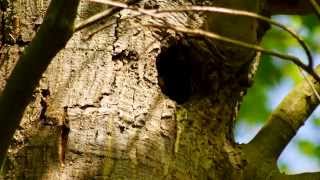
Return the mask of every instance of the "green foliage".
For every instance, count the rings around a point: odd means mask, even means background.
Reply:
[[[240,118],[248,123],[252,123],[254,124],[264,122],[271,110],[268,106],[267,101],[267,92],[279,82],[282,76],[281,68],[274,63],[269,56],[263,56],[261,64],[259,68],[256,76],[254,85],[249,89],[245,97],[240,109]]]
[[[302,23],[301,25],[308,33],[308,34],[304,36],[304,39],[310,47],[314,52],[320,52],[320,47],[318,43],[319,41],[320,43],[320,38],[319,36],[320,32],[319,19],[316,18],[318,17],[312,16],[306,16],[302,18],[300,17],[294,17],[297,19],[301,19]]]
[[[313,124],[316,126],[320,127],[320,118],[317,118],[313,120]]]
[[[279,167],[279,171],[282,173],[288,173],[289,171],[288,165],[283,163],[281,163],[277,166]]]
[[[268,115],[271,111],[271,109],[268,105],[268,97],[267,93],[277,85],[284,79],[291,79],[296,85],[302,78],[297,67],[291,63],[275,58],[268,56],[263,56],[258,72],[257,72],[254,85],[248,90],[240,109],[239,117],[240,121],[245,121],[252,124],[262,123],[267,119]],[[317,26],[319,20],[314,16],[307,16],[303,17],[299,16],[279,16],[277,19],[285,24],[290,24],[291,27],[300,33],[313,50],[320,52],[320,46],[316,43],[320,41],[320,26]],[[278,29],[273,28],[268,31],[262,42],[263,47],[287,53],[292,53],[293,52],[298,53],[299,57],[305,57],[302,53],[301,48],[297,42],[290,36],[282,32]]]
[[[305,140],[301,140],[298,142],[298,146],[301,151],[306,155],[309,155],[310,156],[314,154],[315,150],[315,145],[309,141]]]
[[[298,147],[301,152],[306,155],[310,157],[313,157],[318,159],[320,163],[320,145],[319,145],[307,140],[301,140],[297,142],[298,146]]]

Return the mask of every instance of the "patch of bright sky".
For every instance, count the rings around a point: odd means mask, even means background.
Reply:
[[[320,32],[320,27],[316,27],[314,35],[312,38],[313,38],[315,42],[320,42],[320,36],[319,38]],[[318,48],[320,48],[319,46]]]
[[[308,172],[320,171],[320,165],[318,161],[313,158],[303,155],[299,150],[297,146],[297,142],[301,139],[308,140],[314,143],[320,144],[320,138],[319,134],[320,128],[315,126],[312,122],[313,117],[320,117],[320,108],[317,108],[315,112],[313,113],[311,118],[308,119],[304,126],[300,128],[298,132],[291,142],[287,146],[279,158],[278,164],[286,164],[290,173],[295,174],[295,173]],[[275,108],[292,88],[293,88],[294,84],[291,79],[286,78],[282,80],[280,84],[272,89],[268,94],[268,105],[271,109],[275,109]],[[248,124],[241,120],[237,125],[235,131],[235,138],[237,142],[242,143],[248,143],[258,132],[262,126],[261,124]],[[305,28],[303,28],[302,23],[298,20],[292,21],[285,16],[277,16],[275,19],[279,22],[289,26],[299,32],[299,34],[303,36],[307,36],[310,32]],[[297,47],[292,47],[294,48],[289,48],[288,53],[295,56],[299,57],[303,62],[307,62],[305,53],[302,49]],[[315,64],[320,64],[320,54],[314,55]]]
[[[235,127],[235,138],[236,142],[240,143],[241,144],[245,144],[247,143],[258,133],[262,126],[262,124],[253,124],[251,123],[249,124],[244,121],[238,121]]]
[[[267,104],[272,111],[281,101],[292,88],[293,86],[293,82],[291,79],[285,78],[287,79],[282,80],[279,85],[275,87],[271,90],[268,93],[268,100]],[[244,122],[246,121],[238,121],[237,126],[236,124],[235,135],[236,141],[240,143],[247,143],[258,133],[262,126],[263,125],[258,123],[256,124],[249,124]]]
[[[285,149],[283,153],[281,154],[279,159],[278,164],[283,163],[287,165],[288,169],[290,174],[296,174],[304,172],[313,172],[320,171],[319,163],[313,158],[303,155],[299,150],[296,143],[291,142],[288,145]],[[297,137],[295,137],[293,141],[297,140]],[[306,130],[301,130],[304,131]],[[300,130],[299,133],[301,132]]]
[[[289,16],[281,15],[277,15],[279,16],[274,16],[273,19],[280,23],[289,27],[295,31],[301,36],[304,37],[309,35],[310,33],[308,29],[303,26],[303,23],[301,19],[297,16],[293,16],[290,18],[287,17]]]

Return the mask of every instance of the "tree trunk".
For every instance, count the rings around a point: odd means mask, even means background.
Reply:
[[[65,49],[58,54],[48,68],[34,94],[33,98],[26,110],[19,128],[16,132],[3,168],[3,179],[243,179],[247,167],[247,159],[239,145],[235,144],[232,133],[234,123],[242,97],[250,85],[260,56],[252,51],[202,37],[194,37],[169,30],[152,28],[140,25],[147,22],[156,23],[154,19],[147,16],[125,19],[133,13],[128,10],[122,10],[118,15],[103,21],[113,21],[112,25],[87,39],[87,34],[101,25],[97,24],[82,31],[75,33]],[[41,21],[48,4],[45,0],[32,1],[25,0],[1,1],[1,28],[0,89],[4,88],[6,80],[20,53],[33,37]],[[259,23],[252,19],[213,14],[181,13],[168,15],[166,20],[175,25],[187,25],[193,28],[203,28],[233,38],[252,43],[258,43],[266,29]],[[210,4],[261,13],[263,5],[259,2],[236,0],[219,0]],[[108,7],[104,5],[82,2],[77,23]],[[150,1],[139,2],[143,8],[172,7],[192,2],[182,1]],[[265,176],[267,172],[259,173],[253,170],[249,173],[252,178]],[[196,4],[205,4],[209,2],[199,0]]]

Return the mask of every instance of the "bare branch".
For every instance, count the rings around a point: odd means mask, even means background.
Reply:
[[[204,36],[209,38],[218,40],[226,42],[237,45],[241,47],[242,47],[255,50],[261,52],[287,60],[292,62],[303,69],[303,70],[307,72],[315,79],[319,82],[320,82],[320,78],[313,69],[306,65],[302,63],[300,59],[294,56],[289,55],[277,52],[271,50],[265,49],[260,46],[254,44],[250,44],[245,42],[233,39],[223,36],[210,32],[198,29],[193,29],[181,27],[176,27],[168,25],[145,25],[147,26],[160,28],[164,28],[171,29],[176,31],[195,35]]]
[[[283,150],[288,143],[296,133],[317,106],[319,104],[319,100],[313,92],[312,86],[309,86],[307,80],[304,80],[291,91],[284,99],[277,108],[273,111],[268,120],[266,125],[262,129],[250,143],[244,146],[247,151],[256,152],[259,158],[277,158]],[[313,86],[318,93],[320,89],[320,84],[313,81]],[[319,73],[320,70],[320,66],[316,68]]]
[[[75,32],[82,30],[82,29],[95,23],[104,18],[109,17],[113,15],[118,12],[118,11],[122,9],[123,8],[113,7],[111,8],[110,8],[94,15],[83,21],[76,25],[75,26]]]
[[[318,3],[317,4],[316,0],[309,0],[309,1],[312,6],[315,13],[318,17],[320,20],[320,7]]]
[[[124,8],[114,6],[108,9],[94,15],[83,21],[76,25],[75,26],[75,32],[79,31],[86,27],[91,25],[103,19],[111,16],[115,14]],[[141,0],[130,0],[129,2],[128,0],[128,5],[131,5],[139,2]],[[95,2],[94,0],[93,2]]]
[[[299,35],[292,30],[283,25],[282,24],[272,20],[272,19],[262,16],[258,14],[245,11],[229,9],[227,8],[216,7],[198,6],[190,6],[186,7],[171,9],[165,9],[157,10],[156,13],[163,13],[167,12],[172,13],[176,12],[193,11],[205,11],[210,12],[231,14],[233,15],[249,17],[261,20],[278,27],[289,33],[291,35],[298,41],[306,53],[306,54],[308,58],[309,65],[308,65],[310,69],[313,69],[313,60],[310,49],[309,49],[307,45],[299,36]],[[316,10],[318,8],[320,13],[320,9],[316,1],[314,0],[310,0]],[[312,83],[308,83],[313,89],[315,94],[316,94],[318,99],[320,100],[320,97],[318,93],[314,88]],[[303,73],[299,67],[299,69],[303,77],[309,82],[309,80]]]
[[[252,18],[257,19],[263,21],[280,28],[289,33],[293,38],[297,40],[302,47],[306,53],[308,60],[309,67],[312,68],[313,66],[313,60],[311,52],[309,48],[302,38],[293,30],[292,30],[284,25],[267,17],[254,13],[241,10],[238,10],[226,8],[209,6],[186,6],[188,7],[184,7],[172,9],[161,9],[154,12],[157,13],[165,13],[167,12],[172,13],[176,12],[195,11],[203,11],[216,13],[220,13],[233,15],[238,16],[243,16]]]
[[[133,7],[128,4],[127,4],[120,2],[109,0],[91,0],[89,1],[94,2],[110,5],[116,7],[117,7],[125,9],[129,9],[143,14],[158,18],[161,18],[161,16],[160,16],[155,13],[157,11],[155,10],[149,10],[142,8]]]
[[[24,110],[32,96],[33,91],[53,57],[64,47],[73,33],[75,16],[76,17],[79,0],[52,0],[50,4],[43,22],[39,30],[29,46],[25,49],[7,82],[7,83],[0,97],[0,144],[1,142],[0,151],[0,164],[3,160],[11,140],[16,129],[19,125]]]
[[[161,26],[162,28],[166,27],[172,29],[182,32],[197,35],[207,36],[208,37],[240,46],[262,52],[288,60],[300,67],[311,75],[315,79],[320,82],[320,78],[314,71],[312,67],[313,65],[313,61],[311,53],[307,46],[301,38],[293,31],[283,25],[272,20],[266,17],[253,13],[245,11],[236,10],[224,8],[214,7],[210,7],[192,6],[183,8],[179,11],[179,9],[155,10],[147,10],[142,8],[130,7],[129,5],[119,2],[112,1],[108,0],[90,0],[90,1],[102,3],[118,7],[130,9],[137,12],[157,18],[161,18],[160,14],[166,12],[173,12],[194,11],[206,11],[224,13],[233,15],[237,15],[250,17],[265,21],[273,24],[283,29],[288,32],[296,39],[297,39],[304,49],[308,57],[309,64],[308,66],[304,64],[296,57],[265,49],[257,45],[251,44],[244,42],[236,40],[213,33],[212,33],[198,29],[191,29],[180,27],[176,27],[166,24],[165,26]],[[157,25],[148,25],[154,27]]]

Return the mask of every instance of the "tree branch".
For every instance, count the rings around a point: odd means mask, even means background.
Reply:
[[[79,31],[86,27],[91,25],[103,19],[113,15],[121,10],[121,8],[116,7],[112,7],[103,11],[92,16],[76,25],[75,26],[75,31]]]
[[[237,16],[241,16],[253,18],[267,23],[275,26],[289,33],[293,38],[297,40],[306,53],[308,60],[308,66],[313,69],[313,60],[312,56],[311,51],[307,45],[301,37],[294,31],[282,24],[267,17],[254,13],[246,11],[220,7],[208,6],[187,6],[185,7],[180,7],[172,9],[163,9],[157,10],[154,12],[158,14],[165,13],[171,13],[180,12],[193,11],[198,12],[202,11],[206,12],[217,13],[227,14]]]
[[[282,1],[276,0],[267,0],[266,3],[266,7],[267,11],[269,11],[271,15],[284,14],[291,14],[291,15],[295,14],[299,15],[310,14],[314,12],[314,10],[312,4],[307,0],[280,0]],[[319,3],[320,1],[320,0],[315,0]]]
[[[92,16],[76,25],[75,26],[75,31],[79,31],[86,27],[91,25],[103,19],[111,16],[119,12],[119,11],[123,9],[120,7],[112,7],[103,11]],[[126,3],[128,3],[128,5],[132,5],[139,2],[141,0],[130,0]]]
[[[320,84],[313,81],[312,80],[313,86],[308,85],[308,80],[304,80],[291,91],[278,106],[272,113],[269,118],[267,123],[249,144],[244,145],[245,151],[249,151],[259,157],[257,158],[269,159],[278,158],[278,157],[285,147],[310,115],[319,103],[319,101],[312,88],[319,92],[320,90]],[[317,72],[320,72],[320,66],[317,67]]]
[[[151,27],[164,28],[170,29],[181,32],[186,33],[203,36],[237,45],[243,47],[265,53],[282,58],[283,59],[288,60],[300,67],[308,73],[315,79],[320,83],[320,78],[315,72],[313,68],[313,62],[310,50],[309,50],[307,45],[304,42],[295,32],[276,22],[266,17],[257,14],[244,11],[237,10],[225,8],[213,7],[207,7],[195,6],[185,7],[180,9],[152,10],[148,10],[141,8],[132,7],[124,3],[114,1],[110,0],[91,0],[89,1],[106,4],[117,7],[126,9],[130,9],[139,13],[151,16],[152,17],[161,19],[165,25],[146,25]],[[161,13],[171,12],[183,12],[186,11],[205,11],[222,13],[234,15],[244,16],[258,19],[272,24],[283,29],[291,34],[301,44],[305,51],[308,57],[309,64],[307,65],[301,62],[299,58],[292,56],[280,53],[265,49],[257,45],[244,42],[234,39],[226,37],[210,32],[198,29],[191,29],[182,27],[178,27],[170,25],[162,18]]]
[[[317,1],[315,0],[309,0],[310,4],[311,4],[314,11],[318,18],[320,19],[320,7]]]
[[[29,47],[26,48],[19,60],[7,82],[6,86],[0,97],[0,144],[1,142],[0,151],[0,163],[3,162],[6,152],[10,144],[10,142],[16,129],[19,125],[21,119],[25,108],[29,102],[34,89],[38,83],[43,73],[44,72],[54,56],[63,48],[64,48],[67,42],[72,35],[74,30],[74,22],[77,12],[77,8],[80,0],[52,0],[47,11],[44,21]]]

